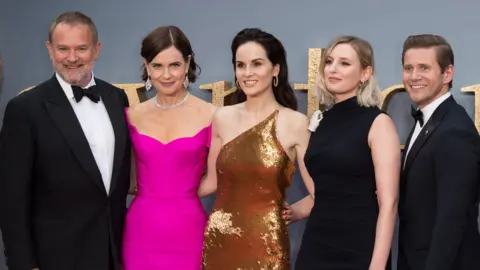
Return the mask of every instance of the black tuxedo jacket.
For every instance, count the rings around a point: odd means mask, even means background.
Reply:
[[[463,108],[455,102],[452,96],[439,105],[416,139],[409,152],[401,175],[399,209],[400,224],[399,233],[399,247],[398,270],[467,270],[480,269],[480,237],[477,224],[480,183],[479,165],[480,159],[480,140],[479,135],[472,121]],[[405,146],[408,146],[413,129]]]
[[[3,126],[0,135],[0,223],[10,270],[29,270],[38,266],[41,270],[95,270],[120,269],[119,263],[130,171],[130,140],[124,114],[124,107],[128,106],[128,99],[123,91],[101,80],[95,79],[97,87],[110,118],[115,136],[115,147],[111,187],[108,195],[88,142],[70,103],[55,76],[51,79],[9,101],[5,111]]]

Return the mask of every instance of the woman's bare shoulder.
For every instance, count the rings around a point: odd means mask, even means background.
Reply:
[[[194,96],[192,96],[192,103],[196,108],[196,113],[197,113],[203,117],[208,118],[208,119],[210,123],[212,122],[218,108],[218,107],[209,102]]]
[[[298,111],[293,110],[289,108],[283,107],[279,110],[279,114],[283,114],[285,121],[287,121],[290,125],[291,126],[300,126],[300,127],[304,126],[308,126],[308,120],[309,122],[307,115]]]
[[[136,119],[137,119],[146,113],[151,107],[151,100],[147,100],[147,101],[133,105],[127,108],[126,111],[127,116],[131,122],[132,120],[134,123]]]

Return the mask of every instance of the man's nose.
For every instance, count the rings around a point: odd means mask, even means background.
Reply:
[[[69,53],[69,54],[67,58],[68,61],[72,62],[76,62],[78,59],[78,57],[75,51],[76,50],[71,50]]]
[[[410,75],[410,79],[413,80],[419,80],[421,78],[417,70],[418,69],[413,69]]]

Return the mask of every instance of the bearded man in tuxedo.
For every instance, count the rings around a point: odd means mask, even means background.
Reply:
[[[121,240],[126,208],[126,198],[129,187],[130,163],[130,142],[123,109],[129,105],[124,91],[93,76],[93,67],[101,48],[96,27],[90,18],[80,12],[68,12],[59,16],[51,25],[47,46],[55,71],[50,79],[10,100],[6,108],[0,138],[0,223],[10,270],[95,270],[120,269]]]

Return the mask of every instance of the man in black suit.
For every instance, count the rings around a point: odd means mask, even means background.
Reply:
[[[95,26],[89,17],[77,12],[69,12],[59,16],[51,26],[47,46],[56,73],[50,79],[10,100],[6,108],[3,125],[0,135],[0,210],[1,226],[10,270],[95,270],[120,269],[120,254],[130,170],[130,142],[123,109],[128,106],[128,99],[123,91],[93,76],[93,67],[101,47]]]
[[[400,216],[398,270],[467,270],[480,269],[480,237],[477,224],[480,180],[479,168],[480,154],[480,140],[478,132],[463,107],[457,104],[450,92],[454,70],[454,54],[449,44],[443,37],[434,35],[419,35],[408,37],[404,44],[402,60],[403,64],[403,81],[410,98],[418,108],[411,110],[416,122],[407,140],[400,186],[399,218]]]

